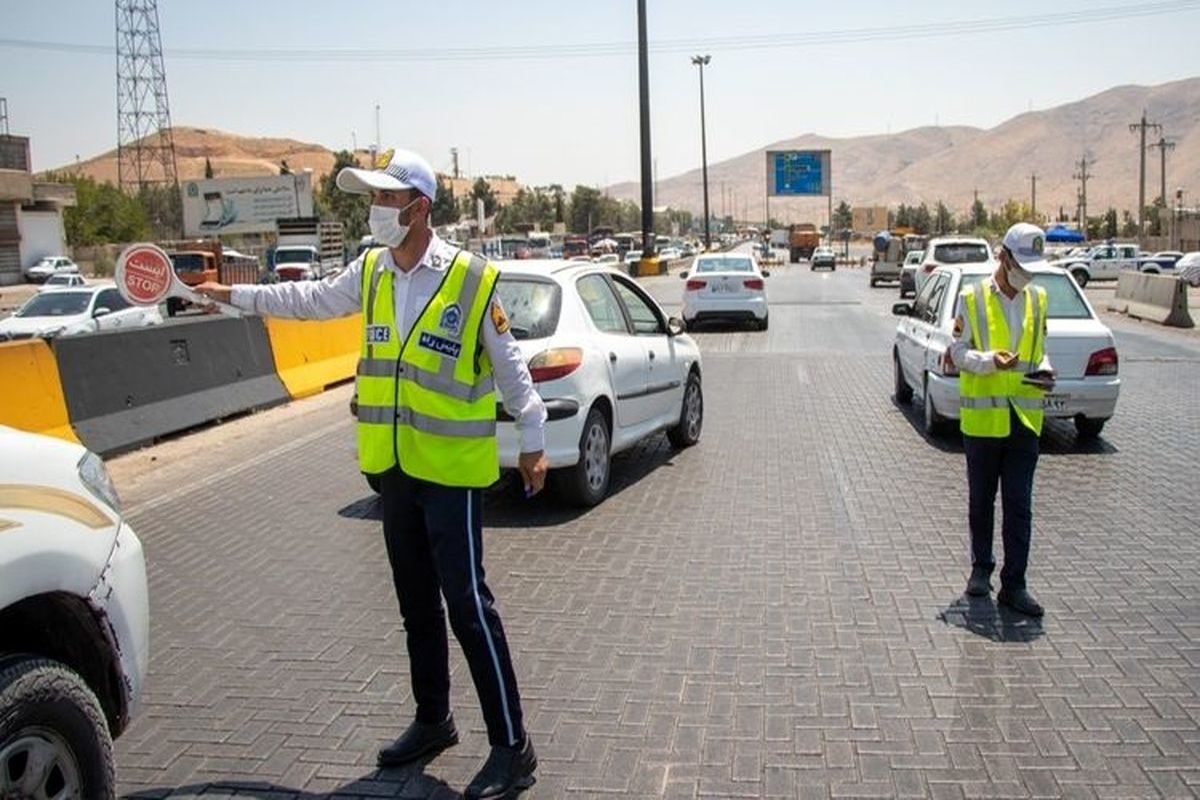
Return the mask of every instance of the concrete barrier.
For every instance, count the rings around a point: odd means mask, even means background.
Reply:
[[[102,455],[126,450],[168,434],[245,411],[287,402],[288,394],[275,369],[266,329],[260,318],[200,318],[179,324],[57,339],[53,346],[70,420],[81,442]]]
[[[276,371],[291,398],[296,399],[317,394],[329,386],[351,379],[355,376],[360,350],[359,344],[362,333],[361,315],[357,314],[346,318],[322,321],[304,321],[268,318],[266,326]]]
[[[22,430],[50,435],[74,442],[79,441],[70,424],[65,397],[61,386],[59,368],[51,347],[41,338],[23,341],[0,344],[0,424]]]
[[[1108,302],[1108,310],[1170,326],[1186,328],[1194,328],[1194,322],[1188,310],[1186,284],[1176,277],[1150,274],[1128,270],[1118,275],[1118,287],[1113,299]]]

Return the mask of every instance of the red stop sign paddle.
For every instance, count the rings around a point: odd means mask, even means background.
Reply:
[[[156,306],[171,296],[205,307],[217,305],[238,315],[236,308],[212,300],[183,283],[175,272],[170,257],[159,247],[151,243],[138,243],[129,246],[118,257],[115,267],[115,281],[121,294],[129,303],[140,306]]]

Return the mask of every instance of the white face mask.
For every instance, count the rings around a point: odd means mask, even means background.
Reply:
[[[417,198],[399,210],[391,206],[371,205],[368,223],[372,237],[377,243],[392,248],[399,247],[407,236],[411,226],[399,224],[399,215],[421,199]]]
[[[1029,273],[1023,270],[1009,267],[1007,274],[1007,279],[1011,287],[1017,291],[1022,291],[1031,282],[1031,277]]]

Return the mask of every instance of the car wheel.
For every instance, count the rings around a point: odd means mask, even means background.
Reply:
[[[1077,432],[1077,440],[1082,441],[1090,441],[1096,439],[1101,433],[1108,419],[1087,418],[1079,415],[1075,420],[1075,425]]]
[[[945,429],[945,419],[938,413],[930,396],[928,375],[926,375],[923,388],[922,407],[922,419],[924,432],[931,437],[941,436]]]
[[[703,423],[703,396],[701,379],[697,373],[693,372],[689,374],[684,394],[679,422],[676,426],[668,431],[668,438],[671,444],[677,448],[690,447],[698,442],[702,431]],[[765,329],[765,319],[762,327]]]
[[[596,506],[606,495],[609,487],[611,466],[610,453],[610,431],[604,416],[599,408],[593,407],[589,412],[584,424],[579,443],[579,460],[575,466],[555,472],[558,491],[572,504],[585,507]]]
[[[904,377],[898,355],[894,352],[893,356],[894,374],[894,397],[896,402],[903,405],[911,403],[913,395],[913,389],[907,383]]]
[[[27,656],[11,662],[0,673],[0,797],[50,798],[54,797],[115,798],[115,775],[111,737],[97,698],[79,675],[59,662]]]
[[[1081,269],[1072,270],[1071,274],[1080,288],[1082,288],[1086,286],[1088,282],[1088,276],[1087,272]]]

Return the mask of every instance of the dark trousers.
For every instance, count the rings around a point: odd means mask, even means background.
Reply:
[[[394,583],[405,628],[417,720],[424,722],[440,722],[450,714],[448,644],[443,597],[451,626],[467,660],[492,745],[513,746],[524,740],[524,732],[518,689],[501,620],[484,577],[482,554],[482,498],[480,490],[446,487],[418,480],[394,468],[382,478],[383,530]]]
[[[1039,454],[1038,436],[1023,424],[1010,408],[1010,436],[1003,438],[963,436],[969,484],[969,517],[973,566],[991,570],[996,566],[993,554],[995,500],[998,486],[1002,493],[1002,539],[1006,558],[1000,575],[1002,587],[1015,590],[1024,588],[1031,539],[1033,479]]]

